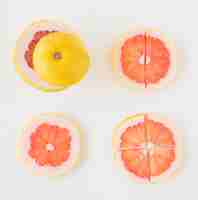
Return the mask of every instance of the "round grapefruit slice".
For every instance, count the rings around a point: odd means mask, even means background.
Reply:
[[[132,31],[120,38],[120,39],[117,43],[113,49],[112,56],[112,62],[113,68],[117,75],[117,78],[123,82],[127,87],[135,89],[149,89],[160,88],[166,85],[172,81],[176,79],[176,75],[178,64],[177,59],[178,61],[175,45],[163,34],[157,31],[151,29],[141,28],[137,28],[136,30]]]
[[[121,122],[115,129],[113,137],[113,146],[115,157],[122,169],[126,172],[135,180],[139,182],[148,183],[152,183],[163,182],[168,180],[177,174],[178,170],[181,168],[182,158],[182,146],[181,135],[178,129],[177,129],[167,120],[166,120],[158,114],[148,113],[150,114],[140,114],[133,116],[129,117]]]
[[[57,91],[62,90],[75,84],[82,80],[87,72],[89,68],[89,64],[90,62],[88,54],[84,45],[80,38],[72,29],[61,22],[55,21],[42,20],[34,23],[27,27],[25,31],[21,35],[16,43],[16,47],[14,51],[14,62],[16,66],[16,70],[22,79],[34,87],[48,92],[53,91]]]
[[[48,114],[43,114],[32,120],[25,128],[17,146],[17,156],[23,163],[26,166],[30,169],[33,174],[38,175],[55,176],[64,175],[72,169],[77,163],[80,159],[81,143],[81,131],[78,124],[63,114],[57,113],[50,113]]]

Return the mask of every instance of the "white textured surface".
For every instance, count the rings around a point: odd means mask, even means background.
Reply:
[[[76,0],[58,0],[54,1],[40,0],[21,0],[17,1],[11,0],[2,0],[1,5],[1,31],[0,86],[2,92],[0,100],[0,152],[1,160],[0,175],[1,179],[0,183],[1,189],[0,199],[8,200],[15,199],[26,200],[45,199],[52,200],[56,199],[63,200],[67,199],[74,200],[82,199],[91,200],[115,200],[148,199],[157,200],[178,199],[183,200],[197,198],[198,158],[197,154],[198,148],[197,103],[198,97],[197,92],[198,80],[197,76],[198,72],[198,26],[194,23],[198,16],[196,1],[192,0],[185,1],[177,0],[156,1],[130,0],[121,1],[105,0],[86,0],[82,1]],[[92,67],[87,76],[79,85],[61,93],[46,94],[32,88],[23,83],[16,75],[11,60],[11,51],[19,34],[32,20],[53,17],[62,19],[67,23],[80,31],[82,37],[87,42],[92,60]],[[169,116],[174,116],[185,130],[186,162],[182,173],[174,182],[163,185],[143,185],[134,183],[118,172],[112,161],[112,151],[111,144],[112,130],[115,124],[128,114],[147,111],[163,112]],[[108,49],[116,38],[129,29],[133,24],[159,27],[163,32],[167,31],[184,51],[185,59],[185,72],[175,86],[163,90],[159,93],[148,96],[140,95],[135,95],[120,87],[112,82],[111,68],[107,61]],[[88,159],[84,161],[79,169],[61,181],[53,182],[44,178],[33,177],[25,171],[15,159],[15,145],[17,134],[23,126],[27,117],[44,112],[54,112],[52,111],[67,112],[79,119],[87,134],[88,152]]]

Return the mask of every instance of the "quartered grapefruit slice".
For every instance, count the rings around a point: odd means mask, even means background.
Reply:
[[[44,91],[55,91],[62,90],[68,87],[77,83],[83,79],[89,68],[89,64],[90,62],[88,54],[84,44],[83,43],[80,38],[71,28],[60,22],[56,21],[41,20],[30,25],[21,35],[16,43],[16,47],[14,51],[14,62],[16,66],[16,70],[23,79],[34,87],[35,87]]]
[[[153,114],[141,114],[129,117],[121,122],[116,128],[114,132],[113,141],[113,147],[116,159],[121,167],[126,172],[135,180],[139,182],[148,183],[152,183],[163,182],[171,178],[176,175],[178,171],[181,167],[182,159],[182,146],[181,135],[178,129],[177,129],[168,121],[163,118],[158,114]]]
[[[33,174],[38,175],[55,176],[64,175],[72,169],[77,163],[80,159],[81,147],[81,131],[78,124],[63,114],[57,113],[50,113],[48,114],[43,114],[32,120],[25,128],[17,146],[17,156],[22,162],[22,163],[30,169]]]
[[[118,42],[113,49],[113,55],[112,60],[113,68],[117,75],[117,78],[123,82],[128,88],[143,89],[160,88],[166,85],[172,81],[176,79],[176,75],[178,64],[178,58],[175,46],[166,36],[158,31],[142,28],[130,32],[122,37]]]

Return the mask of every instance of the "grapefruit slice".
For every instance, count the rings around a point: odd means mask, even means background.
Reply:
[[[75,84],[82,80],[87,72],[89,68],[89,64],[90,62],[88,54],[84,45],[80,38],[72,29],[61,22],[55,21],[42,20],[31,24],[21,35],[16,43],[16,46],[14,52],[14,62],[16,66],[16,70],[22,79],[29,84],[34,87],[48,92],[62,90]]]
[[[181,167],[182,159],[182,144],[180,131],[173,126],[168,120],[166,120],[158,114],[148,113],[150,114],[140,114],[133,116],[129,117],[121,122],[115,129],[113,137],[113,146],[115,157],[122,169],[126,172],[135,180],[139,182],[148,183],[152,183],[163,182],[171,178],[176,175],[178,171]]]
[[[177,70],[178,64],[177,52],[174,44],[163,34],[158,31],[150,29],[142,28],[138,28],[135,30],[130,32],[122,37],[117,43],[113,49],[112,56],[112,61],[113,69],[116,73],[118,79],[122,81],[127,87],[135,89],[149,89],[160,88],[166,85],[172,81],[176,79]]]
[[[89,60],[87,53],[85,50],[83,45],[79,38],[71,34],[60,32],[53,32],[55,33],[50,33],[40,39],[40,40],[36,46],[33,55],[33,63],[35,70],[40,76],[44,80],[51,84],[63,86],[69,86],[74,84],[80,81],[84,76],[88,70]]]
[[[46,114],[43,114],[32,120],[25,128],[17,146],[17,158],[19,158],[25,166],[27,166],[33,174],[37,175],[56,176],[63,175],[69,172],[77,163],[80,159],[81,147],[81,131],[77,123],[69,118],[63,114],[57,113],[50,113]]]

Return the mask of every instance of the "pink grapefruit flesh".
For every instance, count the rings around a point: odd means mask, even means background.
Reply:
[[[56,125],[51,125],[47,123],[43,123],[33,132],[30,138],[31,142],[30,148],[28,152],[29,156],[31,156],[39,166],[58,166],[65,162],[69,157],[70,153],[71,138],[70,135],[69,130],[65,128],[62,128]]]
[[[136,35],[126,40],[122,47],[121,52],[121,63],[123,72],[128,78],[133,80],[137,82],[137,83],[141,83],[143,84],[145,83],[144,72],[144,56],[142,63],[138,61],[140,60],[145,53],[145,36],[143,35]]]
[[[141,147],[141,144],[143,144],[145,140],[144,129],[144,124],[140,123],[131,127],[128,127],[122,135],[121,137],[121,141],[120,148],[124,149],[125,148],[129,148],[131,147],[136,148]]]
[[[29,67],[33,69],[34,68],[33,63],[33,56],[34,50],[37,44],[40,40],[42,38],[52,32],[55,32],[53,31],[49,31],[45,30],[47,31],[39,31],[34,34],[33,38],[28,45],[28,47],[25,53],[24,57]]]
[[[149,180],[150,178],[150,174],[149,161],[147,155],[145,155],[143,149],[142,149],[130,148],[132,149],[125,150],[121,150],[121,159],[123,160],[125,168],[130,172],[135,174],[137,176],[141,178]]]
[[[162,176],[168,172],[173,167],[175,162],[177,159],[177,143],[174,131],[169,128],[165,123],[151,117],[150,118],[148,113],[143,115],[143,120],[138,122],[135,124],[130,124],[123,130],[122,128],[119,138],[119,144],[118,149],[121,161],[128,172],[133,174],[138,178],[144,181],[151,182],[157,177]]]
[[[171,62],[170,61],[170,54],[169,50],[166,46],[165,42],[158,38],[146,32],[145,33],[139,34],[134,35],[125,40],[121,48],[121,54],[120,59],[122,72],[126,76],[131,80],[144,85],[144,87],[153,84],[159,84],[160,80],[165,78],[169,70]]]
[[[174,140],[172,131],[162,123],[160,122],[155,121],[151,119],[147,119],[149,118],[145,116],[145,122],[147,138],[148,142],[155,143],[157,145],[163,146],[167,146],[174,147],[175,145],[175,140]]]

